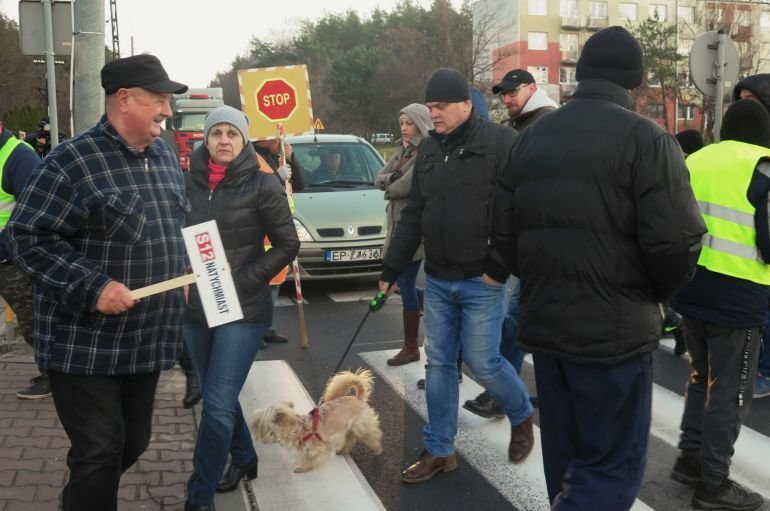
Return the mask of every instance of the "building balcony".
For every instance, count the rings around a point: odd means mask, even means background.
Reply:
[[[589,30],[595,31],[603,29],[608,27],[608,17],[595,17],[589,16],[587,19],[587,23],[586,28]]]
[[[578,50],[561,50],[561,63],[574,64],[578,61]]]
[[[579,16],[561,16],[561,28],[571,30],[580,30],[585,26],[585,22],[583,17]]]

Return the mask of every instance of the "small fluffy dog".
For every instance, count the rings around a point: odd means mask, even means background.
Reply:
[[[337,373],[327,383],[320,405],[307,414],[295,413],[293,403],[287,402],[278,403],[263,409],[257,409],[252,416],[250,428],[255,439],[264,443],[276,443],[298,451],[299,462],[294,471],[300,473],[309,471],[316,467],[333,452],[347,454],[357,441],[363,442],[376,456],[382,453],[381,439],[382,434],[377,413],[367,403],[373,387],[372,371],[361,369],[354,373],[347,371]]]

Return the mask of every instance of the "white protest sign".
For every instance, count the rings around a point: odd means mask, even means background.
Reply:
[[[181,229],[195,278],[209,328],[214,327],[244,318],[235,288],[230,269],[215,220],[202,223]]]

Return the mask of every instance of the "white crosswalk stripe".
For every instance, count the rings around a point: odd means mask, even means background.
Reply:
[[[520,510],[548,510],[539,439],[539,429],[536,429],[536,447],[526,462],[516,467],[509,463],[506,456],[510,432],[508,421],[483,419],[460,408],[458,422],[457,450],[477,470],[510,502]],[[770,480],[767,476],[767,462],[770,458],[770,438],[747,427],[743,427],[735,447],[736,451],[731,468],[731,477],[742,484],[770,499]],[[423,364],[410,364],[396,368],[387,366],[386,360],[395,354],[397,350],[362,352],[361,357],[416,411],[427,421],[427,414],[424,391],[417,390],[416,381],[424,376]],[[675,449],[677,444],[684,403],[683,397],[658,385],[653,386],[653,413],[651,434]],[[460,403],[473,398],[483,389],[472,380],[467,377],[460,387]],[[638,499],[632,509],[639,511],[654,509]],[[531,364],[531,357],[527,357],[527,362]]]

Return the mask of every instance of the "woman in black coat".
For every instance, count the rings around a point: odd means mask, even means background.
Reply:
[[[187,218],[187,226],[211,220],[216,220],[244,317],[244,319],[209,329],[196,286],[192,287],[184,318],[184,335],[203,394],[203,408],[194,455],[193,473],[188,481],[185,511],[210,511],[215,493],[234,490],[242,477],[256,478],[258,460],[238,398],[272,317],[272,304],[268,281],[297,255],[299,244],[285,193],[279,180],[273,175],[259,171],[255,152],[248,140],[248,120],[242,112],[224,105],[209,113],[205,122],[205,143],[194,150],[191,157],[190,171],[186,176],[186,189],[192,208]],[[274,248],[266,252],[263,241],[267,234]],[[232,457],[230,467],[225,471],[228,454]]]

